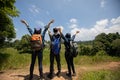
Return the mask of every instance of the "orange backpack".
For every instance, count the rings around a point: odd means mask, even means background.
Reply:
[[[42,49],[42,36],[39,34],[33,34],[31,37],[31,46],[32,50],[38,50]]]

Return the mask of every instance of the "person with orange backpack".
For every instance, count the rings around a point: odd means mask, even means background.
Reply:
[[[31,58],[30,73],[30,75],[29,80],[32,80],[33,76],[34,65],[36,60],[36,56],[38,56],[38,60],[39,70],[40,79],[44,79],[43,70],[42,64],[43,54],[44,41],[46,41],[44,39],[46,31],[47,31],[50,26],[50,24],[54,22],[54,20],[52,20],[46,25],[44,31],[43,29],[43,34],[42,32],[41,34],[42,30],[41,28],[37,29],[39,28],[34,28],[34,33],[32,30],[29,26],[27,22],[25,20],[21,20],[22,23],[26,25],[27,28],[31,35],[31,41],[30,39],[32,51],[33,52]]]

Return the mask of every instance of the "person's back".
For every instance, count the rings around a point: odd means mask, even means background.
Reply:
[[[31,35],[31,41],[30,39],[31,44],[31,48],[33,51],[42,50],[43,48],[43,44],[41,32],[41,28],[37,30],[35,27],[34,32],[35,33]]]
[[[31,59],[30,72],[30,76],[29,80],[32,80],[33,76],[34,65],[36,60],[36,56],[38,56],[38,60],[39,72],[40,78],[43,79],[44,78],[42,64],[43,54],[43,50],[44,40],[45,34],[48,29],[49,28],[51,23],[53,23],[53,20],[51,20],[48,24],[47,26],[46,24],[45,30],[44,28],[43,33],[41,33],[42,29],[40,27],[39,29],[35,28],[34,29],[34,33],[33,31],[29,26],[27,22],[25,20],[21,20],[21,22],[25,24],[27,28],[31,35],[31,42],[32,52]]]
[[[51,42],[50,47],[50,74],[49,72],[48,77],[52,79],[54,76],[53,77],[54,73],[53,75],[54,71],[54,58],[56,58],[57,65],[58,69],[57,75],[59,78],[61,71],[61,67],[60,60],[60,56],[61,42],[61,36],[58,32],[58,29],[57,28],[53,28],[53,30],[54,34],[52,34],[54,35],[50,34],[50,31],[49,34]]]
[[[72,38],[70,33],[66,33],[66,35],[64,36],[61,31],[61,29],[59,29],[59,31],[64,41],[65,49],[65,57],[67,64],[68,69],[68,73],[66,73],[67,76],[72,77],[71,74],[71,68],[74,76],[75,75],[76,75],[75,69],[74,68],[73,57],[71,53],[71,42],[74,41],[75,37],[76,34],[80,32],[78,31],[77,30],[74,36],[73,34]]]
[[[51,41],[51,49],[54,53],[55,54],[59,54],[61,46],[61,39],[60,34],[56,34],[58,35],[53,35]]]

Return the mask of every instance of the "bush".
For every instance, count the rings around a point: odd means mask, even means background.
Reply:
[[[100,52],[99,50],[96,54],[96,56],[106,56],[107,55],[106,51],[102,50]]]
[[[80,50],[79,55],[89,55],[90,57],[91,53],[91,48],[90,48],[86,46],[80,46]]]
[[[19,54],[19,53],[16,49],[10,48],[6,48],[1,50],[0,49],[1,54],[0,52],[0,70],[8,69],[21,68],[28,65],[29,63],[30,65],[30,58],[31,58],[29,54]]]

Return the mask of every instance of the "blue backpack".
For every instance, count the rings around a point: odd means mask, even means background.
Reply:
[[[52,50],[55,55],[56,53],[56,55],[60,53],[60,37],[56,38],[57,37],[53,36],[52,46]]]

